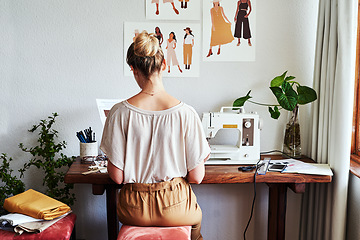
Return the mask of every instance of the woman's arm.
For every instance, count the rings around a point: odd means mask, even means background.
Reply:
[[[237,6],[237,8],[234,19],[235,23],[237,21],[237,17],[239,9],[240,1],[238,1]]]
[[[244,17],[247,18],[250,14],[252,10],[251,4],[250,0],[248,1],[249,11]]]
[[[107,167],[108,173],[110,177],[114,182],[118,184],[122,184],[123,182],[123,171],[118,168],[109,161],[108,160],[108,165]]]
[[[205,175],[205,169],[204,162],[206,162],[210,156],[210,153],[197,167],[190,171],[188,173],[186,177],[189,183],[200,184],[202,181]]]

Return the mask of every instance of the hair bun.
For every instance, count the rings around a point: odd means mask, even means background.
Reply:
[[[153,33],[149,34],[147,31],[143,31],[135,38],[134,43],[134,54],[140,57],[152,57],[156,55],[160,48],[159,42],[158,40]]]

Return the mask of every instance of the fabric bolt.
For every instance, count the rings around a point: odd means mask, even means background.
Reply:
[[[32,189],[29,190],[11,197],[5,199],[4,205],[4,209],[10,212],[19,213],[27,215],[38,219],[51,220],[60,216],[70,211],[70,207],[63,203],[45,195]]]

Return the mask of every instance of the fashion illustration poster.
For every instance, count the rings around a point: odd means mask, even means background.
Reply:
[[[256,37],[256,0],[203,0],[203,35],[202,58],[205,61],[255,61]]]
[[[145,0],[146,4],[146,19],[167,20],[179,20],[183,21],[196,20],[201,20],[201,0]]]
[[[199,66],[201,49],[200,45],[201,33],[201,28],[200,24],[195,24],[190,22],[172,23],[135,22],[124,22],[124,58],[126,58],[128,48],[134,40],[137,34],[145,30],[149,33],[153,33],[158,40],[164,55],[167,65],[166,69],[163,73],[163,77],[199,77],[200,70]],[[124,60],[124,76],[132,76],[130,68]]]

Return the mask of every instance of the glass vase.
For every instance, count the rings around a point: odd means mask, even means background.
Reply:
[[[289,114],[289,119],[286,125],[284,137],[283,149],[284,157],[289,157],[297,159],[301,158],[301,139],[300,134],[299,113],[298,106],[297,104],[293,111],[292,110]]]

